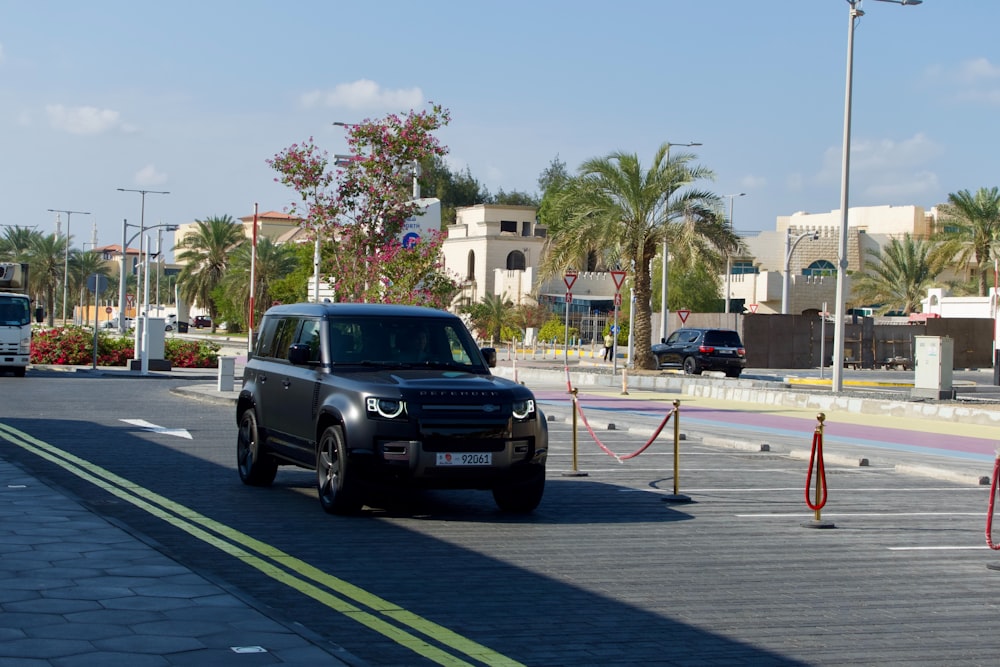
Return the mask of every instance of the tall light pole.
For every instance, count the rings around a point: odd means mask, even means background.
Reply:
[[[790,262],[792,254],[799,242],[806,238],[810,238],[817,241],[819,237],[819,231],[805,232],[800,234],[792,241],[789,228],[786,228],[786,234],[784,267],[782,289],[782,297],[781,314],[788,314],[789,302],[790,270]]]
[[[63,300],[62,309],[62,317],[63,323],[65,326],[67,313],[68,287],[68,254],[70,243],[70,222],[72,214],[90,215],[90,212],[74,211],[70,210],[46,209],[50,212],[65,213],[67,217],[64,254]]]
[[[156,191],[141,189],[116,188],[120,192],[136,192],[141,194],[141,206],[140,229],[139,235],[140,239],[140,258],[139,266],[142,266],[142,236],[145,230],[144,221],[144,203],[146,194],[160,194],[164,195],[171,194],[167,191]],[[119,306],[119,325],[121,332],[125,329],[124,325],[125,319],[125,285],[124,270],[120,277]],[[125,230],[123,226],[123,246],[121,250],[123,256],[122,267],[126,264],[124,260],[127,246],[124,240],[125,234]]]
[[[852,94],[854,38],[856,21],[865,14],[860,8],[861,0],[847,0],[849,7],[849,18],[843,135],[840,209],[839,250],[836,290],[836,316],[834,328],[834,347],[832,355],[833,371],[831,388],[834,393],[843,392],[843,366],[845,323],[845,307],[846,303],[845,284],[848,265],[848,203]],[[903,5],[920,5],[923,0],[876,0]]]
[[[731,271],[731,253],[727,250],[726,258],[725,307],[725,311],[727,318],[730,311]],[[730,229],[734,231],[733,212],[734,198],[746,196],[746,193],[739,193],[735,194],[725,195],[730,201],[729,219]]]
[[[666,229],[664,227],[664,235],[662,243],[662,267],[661,290],[661,339],[666,339],[668,333],[667,329],[669,312],[667,303],[668,285],[668,243]],[[666,161],[669,166],[670,158],[670,148],[673,146],[692,147],[702,146],[701,142],[680,143],[666,142]]]

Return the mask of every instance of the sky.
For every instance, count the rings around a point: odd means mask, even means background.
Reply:
[[[32,226],[47,234],[55,231],[56,210],[69,210],[73,247],[89,247],[96,224],[98,245],[121,244],[124,223],[179,224],[216,216],[287,210],[296,194],[278,183],[265,160],[310,136],[331,155],[348,151],[343,128],[332,125],[444,105],[452,122],[438,133],[453,171],[468,170],[489,191],[538,192],[538,176],[557,158],[573,173],[584,160],[620,152],[636,154],[646,166],[664,141],[716,175],[696,185],[721,195],[739,233],[774,229],[777,216],[838,210],[840,202],[849,11],[848,0],[629,0],[403,1],[280,0],[120,1],[0,0],[0,225]],[[928,209],[947,200],[949,193],[1000,185],[996,129],[1000,100],[1000,51],[995,36],[1000,4],[994,0],[926,0],[919,6],[864,0],[854,39],[850,206],[917,205]],[[118,189],[170,192],[143,195]]]

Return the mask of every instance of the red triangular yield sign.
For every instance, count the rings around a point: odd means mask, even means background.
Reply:
[[[610,272],[616,285],[616,291],[620,290],[623,283],[626,275],[626,271],[619,271],[613,270]]]
[[[681,309],[677,311],[677,313],[681,320],[682,324],[686,322],[687,317],[689,316],[691,311],[686,309]]]
[[[564,283],[566,284],[567,290],[572,290],[573,285],[577,278],[577,272],[568,269],[564,276]]]

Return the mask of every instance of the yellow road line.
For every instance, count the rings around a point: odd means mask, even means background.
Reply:
[[[410,612],[361,588],[325,572],[270,545],[205,516],[90,462],[0,422],[0,437],[21,448],[49,461],[204,542],[238,559],[278,582],[282,583],[434,662],[443,665],[471,665],[463,660],[432,645],[426,641],[306,581],[310,580],[342,596],[427,636],[438,643],[488,665],[516,667],[519,663],[431,621]]]

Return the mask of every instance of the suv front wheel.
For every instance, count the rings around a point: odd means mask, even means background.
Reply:
[[[329,426],[324,430],[317,449],[316,469],[318,494],[321,505],[326,512],[333,514],[356,514],[362,507],[360,481],[349,467],[343,432],[340,426]]]
[[[545,466],[532,466],[526,474],[518,479],[509,480],[494,487],[492,491],[497,506],[503,512],[524,514],[532,512],[539,504],[543,496],[545,483]]]

